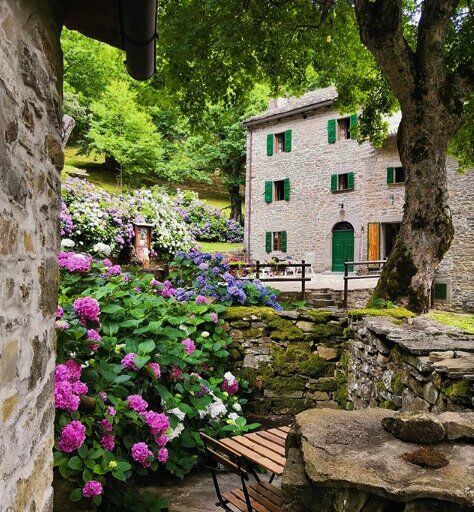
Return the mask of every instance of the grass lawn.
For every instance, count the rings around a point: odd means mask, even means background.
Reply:
[[[76,146],[69,146],[65,148],[65,166],[62,175],[63,180],[67,179],[68,175],[68,170],[73,170],[70,168],[77,168],[86,170],[89,174],[87,180],[95,185],[100,187],[111,193],[117,194],[121,192],[118,182],[118,177],[116,173],[104,169],[102,165],[104,160],[103,155],[92,153],[88,156],[78,155],[79,148]],[[204,183],[188,181],[180,185],[171,186],[167,185],[171,193],[177,189],[186,190],[191,190],[198,193],[201,200],[223,211],[228,217],[230,213],[230,204],[227,192],[220,179],[217,177],[210,183]],[[140,184],[130,187],[124,185],[124,191],[131,190],[145,186],[164,185],[164,183],[157,180],[152,183]]]
[[[440,323],[446,325],[453,327],[459,328],[469,333],[474,334],[474,314],[465,314],[432,310],[425,316]]]
[[[234,251],[242,251],[244,247],[244,243],[236,243],[214,242],[200,242],[199,244],[201,251],[210,253],[214,253],[219,252],[224,253]]]

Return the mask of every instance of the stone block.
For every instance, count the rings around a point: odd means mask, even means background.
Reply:
[[[0,352],[0,386],[5,387],[15,379],[17,374],[17,363],[19,354],[18,351],[18,341],[8,341],[3,347]]]
[[[337,359],[338,357],[338,351],[335,349],[331,347],[318,346],[317,351],[319,357],[325,360],[329,361],[333,361]]]

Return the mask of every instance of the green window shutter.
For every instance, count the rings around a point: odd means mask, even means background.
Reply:
[[[291,152],[292,148],[292,131],[291,129],[284,131],[284,151],[287,152]]]
[[[336,142],[336,120],[334,119],[330,119],[327,124],[328,144],[332,144]]]
[[[337,174],[333,174],[332,176],[331,174],[331,190],[332,192],[337,191],[338,185],[338,176]]]
[[[358,114],[351,114],[350,117],[350,128],[357,127],[358,125]]]
[[[290,182],[289,178],[286,178],[284,181],[284,199],[285,201],[289,201],[290,197]]]
[[[265,181],[265,189],[264,193],[265,201],[267,204],[272,203],[273,195],[273,182],[271,181]]]
[[[274,143],[273,138],[273,134],[268,134],[267,137],[267,156],[272,156],[273,154],[273,147]]]
[[[387,182],[388,184],[392,184],[394,183],[394,179],[395,173],[394,167],[388,167],[387,170]]]
[[[445,283],[435,283],[434,288],[434,296],[435,300],[447,300],[447,284]]]
[[[265,239],[265,244],[266,252],[268,253],[272,252],[272,232],[266,232]]]
[[[286,231],[282,231],[281,236],[282,248],[282,252],[287,252],[287,233]]]
[[[354,174],[353,172],[349,172],[348,175],[348,189],[350,190],[354,189]]]

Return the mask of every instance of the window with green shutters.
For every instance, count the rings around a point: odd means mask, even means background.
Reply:
[[[354,189],[354,183],[355,177],[353,171],[348,173],[336,174],[331,175],[331,188],[330,188],[332,192],[348,191]]]
[[[290,182],[289,178],[286,178],[284,181],[284,199],[285,201],[289,201],[290,197]]]
[[[329,119],[327,123],[327,128],[328,144],[332,144],[336,142],[336,125],[337,127],[336,119]]]
[[[274,139],[274,135],[272,134],[268,134],[267,137],[267,156],[271,156],[273,155]]]
[[[292,131],[291,129],[284,131],[284,151],[287,152],[291,152],[292,148]]]
[[[394,182],[394,167],[388,167],[387,170],[387,184],[393,184]]]
[[[435,282],[434,287],[434,299],[437,301],[446,301],[448,298],[448,287],[447,283],[445,283]]]
[[[281,251],[285,253],[287,252],[287,233],[286,231],[282,231],[281,234]]]
[[[268,204],[272,202],[273,198],[273,182],[271,181],[266,181],[265,184],[264,194],[265,202]]]
[[[387,183],[390,184],[404,183],[405,181],[405,169],[402,167],[388,167],[387,170]]]
[[[349,128],[350,134],[350,138],[352,139],[353,137],[354,139],[357,134],[358,118],[358,114],[351,114],[350,117]]]
[[[265,249],[267,253],[273,252],[272,251],[272,232],[266,232],[265,237]]]

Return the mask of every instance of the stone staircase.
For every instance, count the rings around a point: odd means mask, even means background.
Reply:
[[[308,290],[306,293],[306,300],[312,307],[317,308],[324,308],[324,309],[336,307],[337,306],[329,289],[319,289],[317,290]]]

